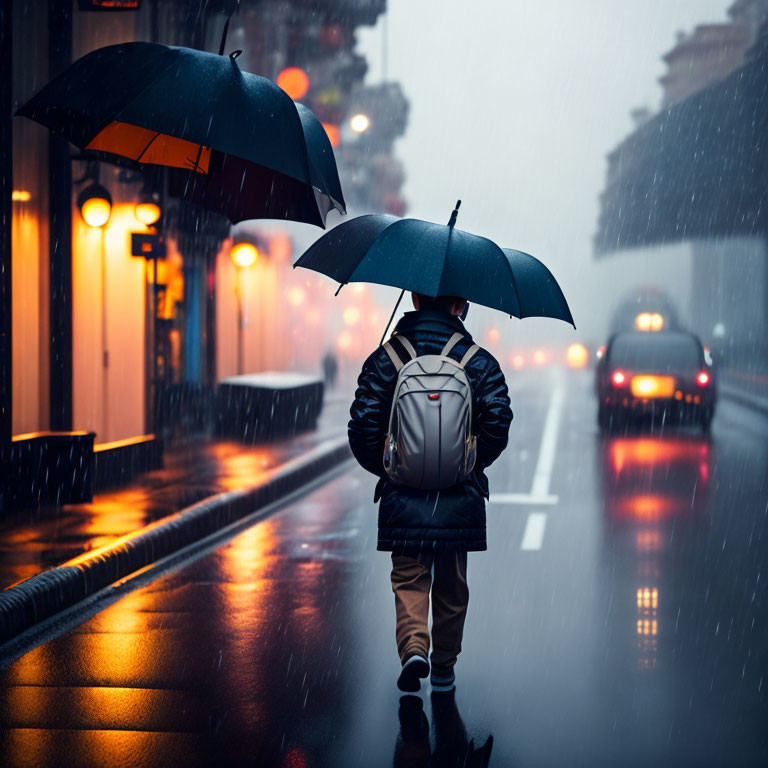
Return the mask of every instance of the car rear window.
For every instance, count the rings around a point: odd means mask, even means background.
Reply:
[[[701,365],[701,351],[696,339],[685,334],[661,333],[639,333],[619,336],[613,342],[610,353],[611,366],[622,367],[632,370],[659,372],[694,369]]]

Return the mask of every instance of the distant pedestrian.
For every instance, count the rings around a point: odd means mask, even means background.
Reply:
[[[484,471],[505,449],[512,415],[505,379],[493,355],[473,343],[460,318],[466,315],[467,301],[458,297],[432,298],[413,293],[415,311],[404,314],[389,341],[374,351],[364,363],[350,413],[349,442],[358,463],[379,478],[373,500],[380,500],[378,549],[392,552],[391,582],[395,597],[397,646],[402,666],[397,686],[408,693],[420,690],[420,679],[430,675],[428,622],[431,590],[432,626],[431,682],[433,691],[453,691],[455,678],[454,667],[460,651],[469,596],[467,582],[467,552],[486,550],[485,500],[488,496],[488,483]]]
[[[324,382],[327,388],[331,389],[335,387],[338,374],[338,360],[333,350],[329,348],[324,355],[321,362],[323,373]]]

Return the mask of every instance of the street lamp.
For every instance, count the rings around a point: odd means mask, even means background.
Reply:
[[[232,262],[236,268],[235,290],[238,310],[238,344],[237,365],[238,375],[243,374],[244,342],[244,330],[246,322],[245,305],[243,298],[242,272],[255,264],[260,254],[259,249],[253,244],[249,242],[240,242],[233,246],[230,255]]]
[[[134,210],[134,215],[138,221],[148,227],[151,227],[158,222],[162,214],[162,210],[158,202],[159,196],[156,192],[154,195],[143,195],[140,200],[136,203]]]
[[[350,120],[350,128],[356,133],[361,134],[367,131],[371,122],[369,117],[363,113],[357,113]]]
[[[250,267],[257,261],[260,254],[259,250],[256,246],[249,242],[242,242],[233,246],[230,256],[233,263],[237,268],[242,269]]]
[[[107,224],[111,214],[112,200],[110,193],[105,187],[98,183],[94,182],[81,191],[77,199],[77,204],[83,219],[88,226],[94,228],[100,228]]]

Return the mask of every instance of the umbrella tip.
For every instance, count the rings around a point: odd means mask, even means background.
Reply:
[[[461,200],[459,199],[456,203],[454,210],[453,209],[448,225],[451,229],[455,225],[457,218],[460,206],[461,206]]]

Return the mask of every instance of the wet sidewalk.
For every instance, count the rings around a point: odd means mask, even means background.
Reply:
[[[265,472],[307,452],[321,443],[346,431],[349,401],[345,393],[332,393],[326,400],[316,429],[285,440],[254,446],[245,446],[234,441],[191,441],[164,451],[164,469],[144,473],[128,485],[95,495],[92,503],[16,511],[0,521],[0,590],[86,552],[108,544],[112,541],[217,493],[245,488],[254,485]]]

